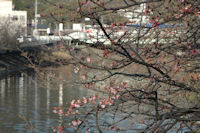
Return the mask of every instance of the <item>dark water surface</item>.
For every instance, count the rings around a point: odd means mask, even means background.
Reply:
[[[66,121],[72,121],[68,118],[53,113],[53,108],[59,106],[66,106],[65,102],[69,102],[73,99],[80,98],[86,96],[92,95],[96,93],[85,89],[79,85],[75,85],[74,82],[78,77],[72,71],[74,70],[69,66],[65,67],[55,68],[48,68],[45,70],[36,74],[35,72],[20,72],[15,74],[9,75],[5,77],[0,79],[0,133],[31,133],[31,128],[33,128],[33,133],[57,133],[56,128],[57,126],[66,124]],[[145,128],[145,126],[138,123],[133,124],[133,129]],[[120,123],[121,126],[126,127],[133,121],[125,121],[124,123]],[[108,116],[101,116],[101,119],[111,122],[108,118],[110,118],[108,112]],[[123,133],[137,133],[138,131],[133,132],[133,131],[120,132]],[[72,131],[64,129],[63,133],[68,133],[72,132]],[[113,133],[113,131],[102,131],[108,133]],[[185,129],[179,132],[185,132],[189,130]],[[177,131],[171,130],[170,133],[174,133]]]
[[[77,85],[72,85],[72,80],[74,77],[72,72],[70,68],[63,67],[65,68],[57,68],[57,74],[53,76],[59,78],[52,80],[51,75],[52,77],[52,73],[47,71],[46,73],[42,75],[44,80],[42,80],[39,76],[32,72],[21,73],[17,73],[13,75],[8,75],[7,77],[0,79],[0,133],[19,133],[30,132],[30,128],[34,127],[33,132],[41,133],[45,133],[52,132],[52,127],[54,127],[63,124],[63,117],[53,113],[53,107],[57,106],[61,106],[65,105],[65,102],[70,101],[74,98],[76,98],[88,95],[89,92]]]

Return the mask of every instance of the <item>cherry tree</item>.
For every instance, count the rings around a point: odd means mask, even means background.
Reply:
[[[195,131],[199,130],[200,112],[200,72],[200,39],[199,41],[200,33],[200,1],[182,0],[78,0],[78,7],[76,11],[77,19],[90,18],[92,28],[85,31],[88,37],[87,40],[77,42],[80,44],[76,49],[74,46],[67,46],[71,58],[70,63],[74,64],[74,72],[81,77],[77,83],[82,84],[85,89],[89,89],[96,92],[94,95],[72,100],[67,107],[58,107],[54,109],[54,112],[64,116],[71,121],[66,125],[67,130],[91,132],[95,131],[102,132],[110,131],[119,132],[168,132]],[[59,132],[62,128],[63,127],[59,127]],[[105,22],[109,19],[109,23]]]

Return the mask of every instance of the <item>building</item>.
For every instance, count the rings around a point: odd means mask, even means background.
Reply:
[[[38,24],[37,27],[37,31],[39,36],[46,36],[47,34],[48,26],[47,26],[43,24]]]
[[[23,35],[27,35],[27,11],[18,11],[14,10],[14,6],[12,0],[0,0],[0,26],[3,27],[9,26],[13,27],[8,29],[13,31],[10,31],[15,33],[18,32]]]
[[[146,9],[146,4],[139,4],[141,5],[125,9],[121,9],[117,12],[122,16],[123,16],[128,19],[131,23],[138,24],[148,24],[149,22],[149,16],[148,16],[144,14]]]
[[[1,14],[3,11],[4,13],[8,12],[12,12],[12,6],[13,8],[12,1],[13,0],[0,0],[0,4],[1,2],[0,6],[0,10]]]

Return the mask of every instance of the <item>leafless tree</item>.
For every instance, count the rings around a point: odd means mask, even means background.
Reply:
[[[1,18],[0,31],[0,49],[8,50],[15,49],[16,49],[18,42],[17,38],[20,36],[20,27],[15,25],[8,20],[2,20]]]
[[[75,52],[73,47],[69,46],[69,51],[72,59],[70,63],[74,63],[75,73],[80,74],[81,82],[86,88],[94,90],[98,93],[91,97],[74,100],[69,104],[69,108],[65,110],[58,108],[55,111],[69,117],[75,118],[71,124],[77,132],[81,130],[103,132],[107,130],[141,132],[169,132],[190,131],[194,132],[199,130],[198,123],[200,120],[200,72],[199,62],[200,58],[200,44],[199,40],[200,34],[200,25],[199,21],[200,17],[200,1],[182,0],[87,0],[79,0],[78,5],[80,6],[77,10],[81,18],[90,18],[92,24],[98,31],[98,36],[90,35],[87,41],[80,43],[83,44],[79,47],[79,52]],[[101,20],[106,16],[113,14],[123,16],[130,13],[129,21],[125,20],[119,22],[114,19],[112,24],[107,25]]]

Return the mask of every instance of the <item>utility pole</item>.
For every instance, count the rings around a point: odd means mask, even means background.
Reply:
[[[37,0],[35,0],[35,32],[37,32]]]

